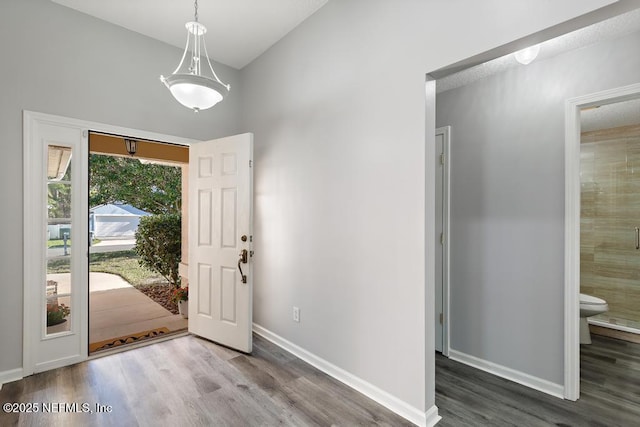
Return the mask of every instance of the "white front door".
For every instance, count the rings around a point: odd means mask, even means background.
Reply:
[[[189,175],[189,251],[188,255],[189,303],[189,331],[205,338],[247,353],[252,351],[252,225],[253,177],[252,172],[253,134],[243,134],[215,140],[197,143],[190,146]]]

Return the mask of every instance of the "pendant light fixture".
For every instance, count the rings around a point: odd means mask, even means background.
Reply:
[[[181,61],[173,73],[167,77],[161,76],[160,79],[166,86],[177,101],[196,112],[210,108],[222,100],[229,93],[230,85],[223,83],[216,74],[212,66],[207,52],[204,35],[207,31],[206,27],[198,22],[198,1],[194,0],[195,13],[194,20],[185,24],[187,31],[187,41]],[[202,71],[203,53],[205,61],[205,73],[208,65],[211,76],[203,75]]]

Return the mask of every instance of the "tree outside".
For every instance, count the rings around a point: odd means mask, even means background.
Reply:
[[[94,154],[90,155],[90,179],[89,202],[90,206],[119,202],[126,203],[153,214],[179,214],[181,210],[181,168],[154,164],[143,164],[136,158],[121,157]]]

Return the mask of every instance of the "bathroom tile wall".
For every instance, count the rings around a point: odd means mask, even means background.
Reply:
[[[636,249],[636,227],[640,227],[640,125],[582,133],[581,141],[581,292],[605,299],[609,305],[609,311],[595,318],[615,324],[640,329],[640,249]]]

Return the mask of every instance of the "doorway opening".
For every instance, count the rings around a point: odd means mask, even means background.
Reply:
[[[89,131],[89,334],[89,355],[117,347],[185,331],[188,327],[187,302],[177,300],[188,285],[186,278],[180,276],[180,255],[186,258],[188,247],[186,217],[183,211],[188,182],[189,147],[185,146]]]
[[[593,242],[592,236],[587,236],[587,241],[581,242],[581,235],[583,231],[581,209],[589,206],[583,206],[581,200],[581,162],[589,164],[588,159],[581,159],[582,121],[590,110],[596,109],[604,111],[609,109],[604,107],[616,104],[623,105],[627,101],[640,99],[640,83],[570,99],[566,102],[565,185],[565,350],[565,398],[575,400],[580,396],[580,342],[579,338],[580,294],[582,290],[581,275],[582,267],[589,268],[589,264],[581,262],[583,245],[585,243],[585,256],[589,250],[589,244]],[[631,251],[635,251],[634,239],[635,226],[631,227],[630,233],[624,233],[624,219],[620,219],[621,223],[614,224],[614,228],[620,228],[620,239],[609,244],[602,246],[597,250],[610,250],[616,246],[623,245],[631,233]],[[591,278],[588,273],[585,278],[585,291],[596,291],[589,287]],[[618,168],[622,173],[628,164],[626,159]],[[584,180],[588,180],[590,174],[585,174]],[[612,136],[616,137],[621,132],[617,131]],[[589,232],[588,227],[584,227],[585,232]],[[611,296],[611,301],[615,302],[615,297]],[[619,248],[613,252],[621,252]],[[625,204],[621,204],[622,210]],[[605,325],[611,329],[611,325]]]

